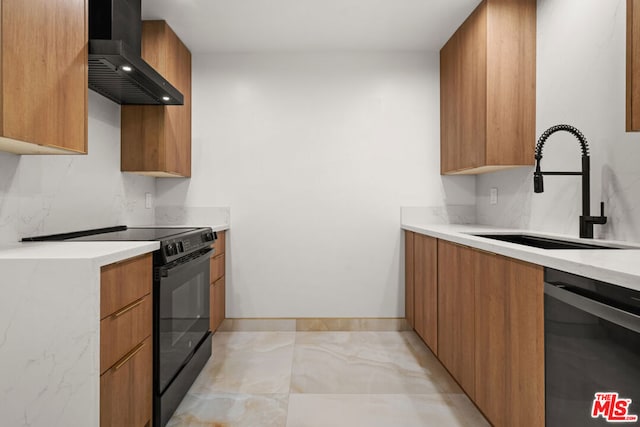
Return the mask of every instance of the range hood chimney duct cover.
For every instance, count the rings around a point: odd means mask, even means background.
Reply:
[[[89,88],[119,104],[128,105],[184,105],[184,95],[141,58],[141,37],[142,33],[141,0],[89,0]]]

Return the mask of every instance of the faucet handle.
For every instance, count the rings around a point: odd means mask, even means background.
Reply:
[[[602,217],[606,216],[604,214],[604,203],[605,202],[601,201],[600,206],[600,216]]]

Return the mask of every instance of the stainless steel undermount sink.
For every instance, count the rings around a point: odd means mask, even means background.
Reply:
[[[472,234],[473,236],[497,240],[512,243],[545,249],[626,249],[623,247],[608,246],[605,244],[596,244],[577,242],[544,237],[530,235],[518,233],[519,234]]]

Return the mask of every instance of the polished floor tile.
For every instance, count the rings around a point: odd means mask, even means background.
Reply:
[[[370,427],[489,426],[487,422],[459,387],[415,333],[404,332],[219,332],[214,335],[212,356],[169,423],[169,427],[317,427],[365,426]]]
[[[411,332],[326,332],[322,333],[297,333],[291,384],[291,393],[383,394],[461,393],[460,389],[423,343],[419,348],[413,341],[415,334]]]
[[[222,333],[214,334],[213,345],[213,355],[192,388],[193,392],[202,393],[218,392],[255,394],[276,393],[288,393],[289,389],[295,336],[295,332],[242,332]]]
[[[234,394],[199,394],[189,392],[166,427],[286,427],[288,394],[260,395]]]
[[[287,427],[351,427],[356,426],[379,427],[399,426],[406,427],[453,427],[490,426],[465,395],[455,394],[405,395],[400,394],[380,395],[291,394],[289,398]]]

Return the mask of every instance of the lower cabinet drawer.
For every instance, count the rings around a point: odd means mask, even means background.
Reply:
[[[220,231],[216,233],[218,237],[213,245],[214,250],[215,250],[214,254],[217,255],[226,253],[225,252],[225,231]]]
[[[100,387],[100,427],[143,427],[151,425],[152,409],[152,345],[151,338],[147,338],[101,376]]]
[[[108,369],[128,353],[142,341],[151,335],[152,327],[152,299],[150,294],[120,309],[111,315],[103,319],[100,324],[100,346],[101,350],[100,357],[100,372],[102,373]]]
[[[108,265],[101,268],[101,292],[100,296],[101,310],[101,319],[116,312],[121,308],[141,298],[145,295],[150,293],[153,285],[153,277],[152,254],[147,254],[135,258]]]
[[[218,255],[212,258],[210,266],[211,267],[210,278],[210,283],[214,283],[223,276],[225,275],[225,256],[223,253],[222,255]]]

